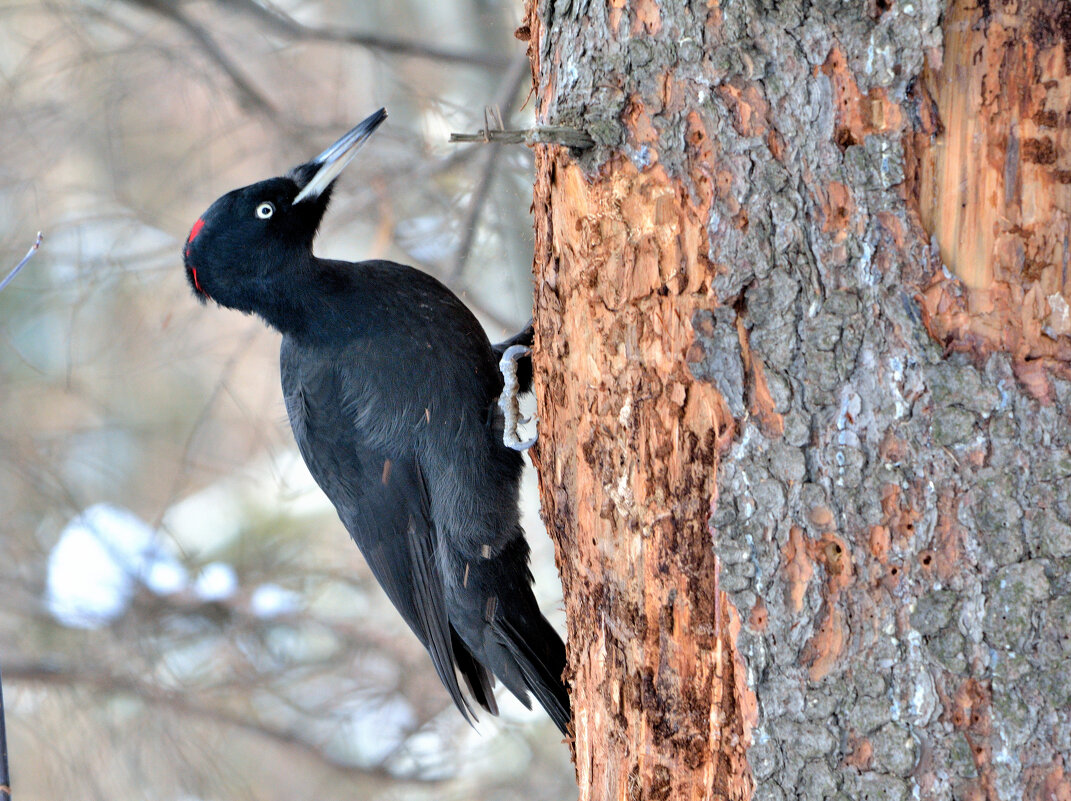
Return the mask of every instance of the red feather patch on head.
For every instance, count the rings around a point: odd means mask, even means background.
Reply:
[[[204,226],[204,221],[202,218],[198,218],[192,227],[186,242],[185,255],[188,256],[190,244],[194,241]]]

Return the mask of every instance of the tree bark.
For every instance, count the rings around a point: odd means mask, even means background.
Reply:
[[[538,144],[534,198],[536,366],[541,439],[534,451],[547,527],[555,540],[567,611],[576,765],[581,799],[834,798],[1068,799],[1071,746],[1071,282],[1067,265],[1071,174],[1071,11],[1058,2],[981,3],[872,0],[868,3],[530,0],[519,37],[529,39],[539,123],[583,129],[597,144],[583,153]]]

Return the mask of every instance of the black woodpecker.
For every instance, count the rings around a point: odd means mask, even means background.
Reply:
[[[470,698],[492,714],[498,713],[492,687],[495,676],[528,707],[532,693],[564,734],[570,715],[569,697],[562,676],[566,663],[564,643],[536,606],[528,564],[529,550],[519,519],[518,495],[523,455],[503,443],[503,416],[496,403],[504,384],[497,362],[509,345],[531,345],[531,328],[500,345],[492,345],[472,312],[441,282],[417,269],[383,260],[352,262],[321,259],[312,254],[314,237],[327,208],[336,178],[387,115],[381,108],[318,156],[285,174],[223,194],[194,224],[184,246],[185,271],[197,298],[261,317],[281,334],[281,380],[289,420],[301,454],[393,604],[429,652],[437,674],[466,720],[474,718]],[[532,382],[528,358],[516,366],[517,383],[526,391]],[[469,689],[467,697],[458,685],[458,673]]]

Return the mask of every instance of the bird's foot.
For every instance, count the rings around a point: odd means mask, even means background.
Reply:
[[[499,365],[504,381],[503,391],[497,402],[504,416],[503,442],[506,447],[520,451],[530,448],[537,440],[538,434],[527,440],[520,440],[517,431],[518,425],[529,422],[529,418],[521,418],[518,397],[517,361],[530,353],[530,349],[523,345],[512,345],[503,352]]]

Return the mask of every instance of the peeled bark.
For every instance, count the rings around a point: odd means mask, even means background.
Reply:
[[[544,515],[557,546],[567,612],[576,760],[581,799],[800,798],[1065,798],[1071,789],[1063,769],[1071,753],[1071,384],[1067,382],[1071,334],[1059,327],[1068,302],[1066,156],[1071,18],[1055,3],[943,8],[935,3],[676,3],[532,1],[519,36],[529,39],[539,123],[577,127],[597,142],[588,152],[537,145],[534,199],[539,467]],[[979,85],[987,87],[984,121],[968,111]],[[1014,76],[1040,81],[1043,91],[1007,89]],[[1055,156],[1036,145],[1047,135]]]

